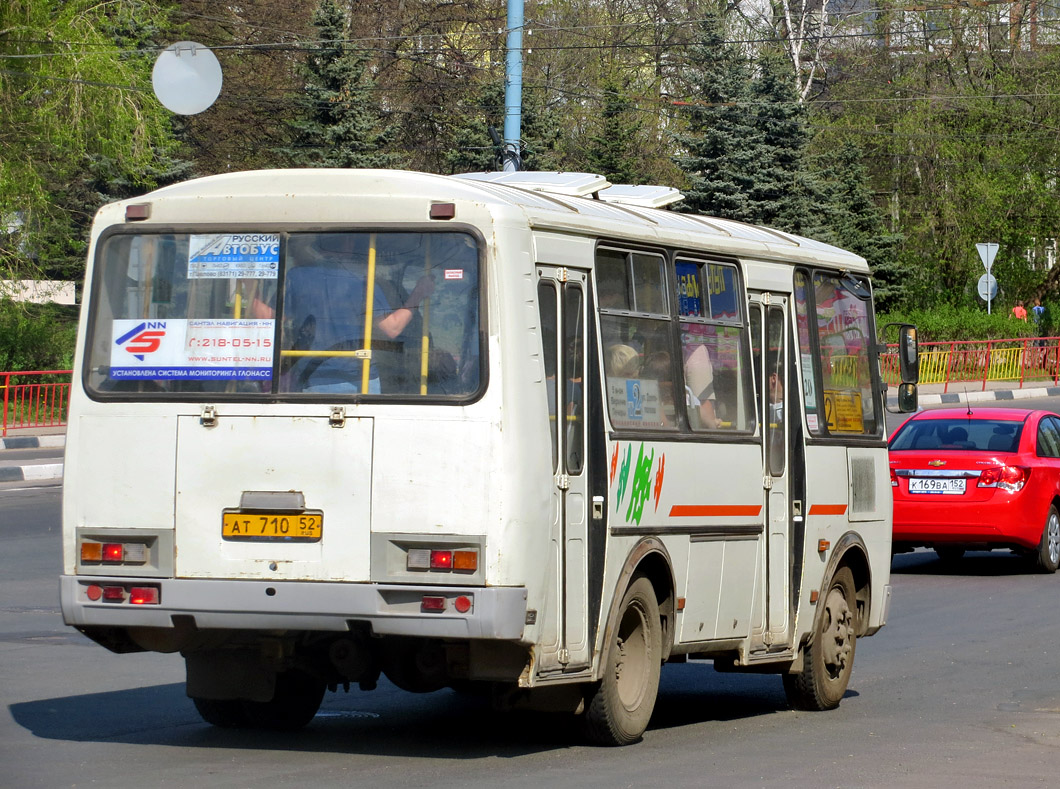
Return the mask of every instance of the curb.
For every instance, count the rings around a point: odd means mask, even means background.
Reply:
[[[34,482],[63,479],[64,463],[59,463],[32,463],[24,465],[0,465],[0,483],[13,482]],[[0,458],[3,454],[3,450],[50,448],[61,448],[66,446],[66,434],[52,434],[37,436],[23,436],[0,438]]]
[[[1003,400],[1008,401],[1033,398],[1054,397],[1060,396],[1060,387],[1041,387],[1010,390],[993,390],[969,392],[952,392],[936,394],[921,394],[918,399],[920,404],[957,404],[962,403]]]
[[[0,438],[0,450],[9,449],[57,448],[65,446],[66,440],[65,434],[58,434],[56,435],[32,436],[22,436],[16,437]]]
[[[56,464],[42,464],[7,467],[0,467],[0,482],[37,481],[59,479],[63,478],[63,463]]]

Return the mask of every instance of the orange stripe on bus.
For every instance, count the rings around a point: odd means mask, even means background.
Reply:
[[[670,517],[754,517],[761,515],[762,505],[673,505],[669,513]]]
[[[816,504],[810,507],[808,515],[842,515],[846,513],[847,505],[843,504],[832,504],[828,505]]]

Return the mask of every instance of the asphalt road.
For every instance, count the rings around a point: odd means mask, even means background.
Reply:
[[[838,710],[824,714],[789,711],[777,676],[716,674],[708,662],[666,666],[656,713],[642,743],[623,749],[599,749],[581,744],[568,717],[493,713],[478,700],[446,691],[419,696],[405,693],[382,681],[377,691],[329,694],[319,715],[305,730],[292,734],[223,731],[204,725],[183,693],[183,665],[178,655],[113,655],[62,624],[57,605],[57,578],[60,572],[60,486],[0,491],[0,708],[0,785],[17,788],[73,786],[330,787],[657,787],[976,787],[1053,785],[1060,750],[1060,576],[1033,575],[1013,555],[975,553],[950,571],[926,551],[895,557],[892,578],[894,595],[889,624],[877,636],[859,641],[850,691]]]

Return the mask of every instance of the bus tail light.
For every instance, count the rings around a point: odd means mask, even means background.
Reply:
[[[453,550],[445,548],[412,548],[407,551],[406,558],[406,570],[426,570],[446,572],[475,573],[478,569],[478,552],[474,550]]]
[[[146,563],[148,559],[148,546],[143,542],[102,542],[86,539],[81,542],[79,549],[81,564],[141,565]]]
[[[474,572],[477,570],[477,551],[453,551],[453,569],[457,571]]]
[[[432,550],[430,554],[430,568],[433,570],[451,570],[453,566],[453,552],[446,550]]]
[[[121,586],[113,586],[109,585],[102,588],[102,600],[110,602],[124,602],[125,598],[125,589]]]

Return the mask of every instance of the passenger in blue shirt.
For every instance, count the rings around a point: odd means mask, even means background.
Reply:
[[[284,303],[285,324],[284,348],[328,352],[364,349],[367,267],[369,235],[364,233],[335,233],[318,235],[310,250],[311,256],[290,256],[286,276]],[[355,394],[360,392],[364,361],[358,358],[321,355],[295,358],[286,373],[287,390],[315,393]],[[383,344],[398,338],[410,323],[414,311],[433,292],[434,284],[430,276],[424,275],[400,307],[391,306],[377,281],[373,290],[372,316],[375,328],[371,345]],[[373,363],[370,367],[368,394],[380,393],[378,370]]]

